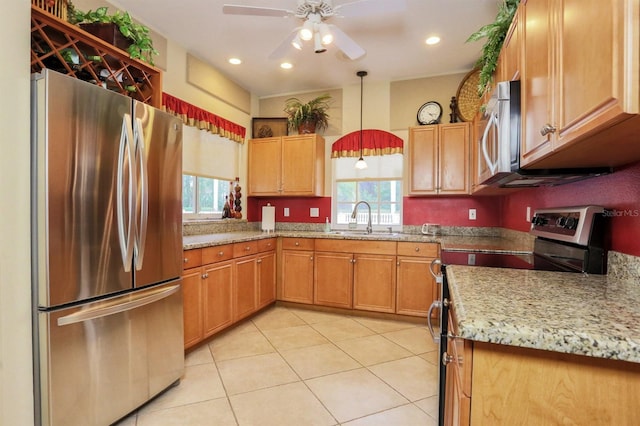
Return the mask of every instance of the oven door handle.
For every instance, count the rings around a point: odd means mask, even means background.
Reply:
[[[428,311],[427,320],[428,329],[435,344],[436,343],[440,343],[440,335],[435,332],[434,326],[432,322],[432,314],[434,309],[442,309],[442,302],[436,299],[430,306]]]
[[[435,269],[435,265],[441,265],[442,263],[440,259],[436,258],[437,259],[433,259],[429,267],[430,272],[436,281],[436,283],[442,284],[443,282],[442,272],[436,272]]]

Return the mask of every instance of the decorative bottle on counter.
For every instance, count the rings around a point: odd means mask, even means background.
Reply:
[[[235,193],[234,204],[233,208],[235,212],[234,215],[235,218],[240,219],[242,218],[241,193],[241,187],[239,183],[239,177],[235,177],[235,184],[234,191]]]

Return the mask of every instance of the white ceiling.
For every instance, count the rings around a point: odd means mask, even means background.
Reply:
[[[367,0],[360,5],[365,16],[331,18],[328,23],[336,25],[368,52],[361,58],[354,61],[348,59],[333,45],[325,53],[316,54],[308,43],[301,52],[292,48],[285,58],[294,65],[292,69],[284,70],[279,67],[281,61],[267,58],[300,23],[299,19],[263,16],[227,15],[222,13],[223,4],[249,5],[294,10],[297,4],[295,0],[115,0],[117,4],[144,23],[196,56],[209,63],[250,92],[260,97],[307,91],[330,89],[358,83],[357,70],[368,70],[367,80],[393,81],[464,72],[470,70],[479,56],[483,42],[465,43],[469,35],[495,18],[500,0],[406,0],[405,12],[384,15],[366,14]],[[442,40],[440,44],[433,46],[425,45],[425,38],[437,34]],[[230,57],[240,57],[244,63],[234,66],[227,62]],[[355,0],[334,0],[333,8]],[[392,3],[400,0],[385,0]]]

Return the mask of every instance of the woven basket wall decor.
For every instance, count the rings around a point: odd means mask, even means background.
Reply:
[[[67,21],[68,0],[32,0],[33,5],[46,11],[63,20]]]
[[[480,69],[476,68],[468,73],[463,79],[460,84],[456,95],[458,112],[458,116],[464,121],[472,121],[479,109],[481,102],[481,98],[478,94],[478,86],[480,74]]]

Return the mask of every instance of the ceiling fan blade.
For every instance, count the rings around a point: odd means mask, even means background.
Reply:
[[[341,30],[337,26],[333,25],[329,25],[330,30],[334,37],[333,43],[341,50],[352,60],[358,59],[364,55],[367,52],[361,47]]]
[[[296,35],[297,31],[299,31],[300,27],[298,27],[292,31],[274,51],[270,54],[268,58],[272,60],[276,59],[280,59],[284,57],[290,49],[293,49],[293,46],[291,44]]]
[[[226,14],[245,15],[262,16],[285,17],[293,15],[294,12],[286,9],[270,8],[253,6],[225,4],[223,7],[223,13]]]
[[[342,17],[350,17],[367,16],[377,14],[384,14],[398,12],[406,10],[406,0],[357,0],[350,2],[335,6],[334,10],[336,14]]]

